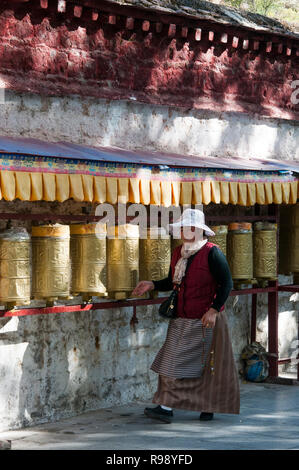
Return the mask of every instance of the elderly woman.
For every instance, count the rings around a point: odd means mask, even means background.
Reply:
[[[240,403],[239,384],[224,308],[225,303],[232,288],[232,280],[227,260],[217,245],[209,242],[206,237],[216,235],[205,224],[203,212],[196,209],[186,209],[176,223],[170,224],[170,228],[180,227],[183,244],[177,247],[173,252],[168,277],[158,281],[139,281],[132,295],[141,295],[150,290],[167,291],[173,289],[173,283],[180,283],[177,306],[177,318],[170,320],[165,342],[154,360],[151,369],[159,374],[158,387],[152,401],[159,406],[143,410],[146,416],[168,423],[172,420],[174,408],[196,411],[201,411],[200,420],[212,420],[214,413],[228,413],[239,414]]]

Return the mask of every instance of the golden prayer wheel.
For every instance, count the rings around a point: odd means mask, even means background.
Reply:
[[[251,280],[253,277],[253,267],[252,244],[252,226],[248,223],[233,223],[228,225],[227,250],[227,257],[230,268],[232,279],[241,280]]]
[[[272,279],[277,277],[277,228],[276,224],[265,222],[258,222],[254,224],[253,241],[253,257],[254,269],[253,274],[255,278],[262,279]]]
[[[107,226],[107,286],[108,296],[117,299],[124,299],[130,296],[131,292],[137,285],[139,278],[139,225],[125,224],[118,226]]]
[[[50,301],[60,298],[69,298],[70,294],[70,231],[69,226],[57,224],[53,225],[48,225],[32,227],[32,294],[35,299],[46,299]]]
[[[93,295],[98,296],[104,296],[106,292],[106,224],[89,223],[91,224],[75,224],[70,226],[70,232],[71,236],[70,243],[70,247],[72,270],[71,290],[73,294]]]
[[[228,226],[226,225],[221,225],[217,226],[210,226],[211,230],[215,232],[215,236],[211,237],[211,242],[214,243],[219,246],[219,247],[225,256],[226,256],[227,252],[227,240]]]
[[[165,229],[152,227],[147,229],[147,239],[140,239],[139,244],[139,278],[143,280],[159,280],[168,276],[169,268],[171,259],[170,240],[170,236],[166,234]]]
[[[0,302],[8,306],[25,305],[30,303],[31,287],[30,273],[31,269],[30,260],[30,237],[26,230],[22,228],[11,228],[0,234]]]

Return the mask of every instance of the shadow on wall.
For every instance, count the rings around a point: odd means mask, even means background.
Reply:
[[[32,316],[0,320],[0,426],[3,430],[24,427],[78,415],[83,412],[139,400],[147,400],[151,398],[156,386],[156,375],[149,372],[149,367],[164,338],[165,328],[153,321],[154,314],[146,312],[139,316],[139,323],[135,333],[130,327],[131,311],[106,310],[98,312]]]
[[[18,317],[15,331],[0,333],[0,352],[5,346],[11,349],[11,360],[8,367],[3,372],[3,381],[0,388],[4,387],[1,393],[1,401],[6,400],[7,418],[0,417],[0,426],[4,420],[7,427],[24,427],[44,422],[55,421],[61,418],[78,414],[85,411],[88,406],[88,400],[92,400],[93,396],[100,391],[100,383],[96,384],[97,392],[92,390],[93,385],[89,380],[89,371],[92,361],[92,356],[89,345],[94,344],[86,331],[90,330],[75,313],[75,317],[63,318],[59,315]],[[24,344],[25,348],[19,348],[19,344]],[[4,358],[2,354],[2,362]]]
[[[0,338],[1,364],[5,359],[5,349],[10,349],[9,366],[4,372],[0,387],[1,393],[2,411],[6,402],[6,416],[0,417],[0,427],[4,421],[9,428],[18,427],[25,427],[37,423],[56,419],[55,410],[64,407],[66,411],[70,408],[70,400],[66,393],[69,380],[67,346],[66,337],[59,334],[59,328],[54,331],[48,328],[49,324],[48,319],[41,316],[33,317],[27,317],[11,318],[5,329],[13,322],[13,331],[0,332]],[[56,387],[57,392],[54,407],[53,405],[53,391]],[[1,319],[0,323],[3,331],[3,322],[7,320]]]
[[[296,154],[299,158],[299,129],[298,124],[283,120],[251,118],[243,114],[234,112],[221,114],[216,112],[203,110],[194,110],[186,111],[175,108],[168,109],[161,106],[151,107],[147,109],[143,108],[141,104],[128,103],[126,111],[115,119],[115,126],[119,130],[112,135],[108,132],[103,137],[105,146],[115,146],[152,151],[152,150],[178,153],[179,154],[204,156],[254,158],[296,159]],[[130,131],[131,140],[128,140],[128,127]],[[126,118],[126,126],[122,125]],[[99,144],[99,140],[93,144]]]

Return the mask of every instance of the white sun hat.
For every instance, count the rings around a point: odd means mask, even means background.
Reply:
[[[203,212],[197,209],[191,209],[189,208],[184,210],[184,211],[180,217],[177,221],[171,224],[167,224],[170,231],[174,228],[178,227],[187,226],[192,226],[197,227],[203,229],[206,233],[207,236],[215,236],[215,233],[206,225],[205,224],[205,217]]]

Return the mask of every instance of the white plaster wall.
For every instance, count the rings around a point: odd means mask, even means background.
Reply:
[[[115,146],[131,149],[157,150],[202,156],[208,155],[225,157],[236,156],[246,158],[257,157],[287,160],[299,159],[299,122],[267,119],[235,113],[215,113],[211,111],[192,110],[185,112],[178,109],[124,101],[110,101],[88,98],[84,99],[76,97],[44,97],[28,94],[19,95],[6,91],[4,103],[0,107],[0,135],[33,137],[51,141],[63,140],[92,145]]]
[[[88,410],[139,400],[150,400],[155,390],[157,376],[148,369],[154,356],[164,341],[167,324],[158,319],[157,306],[138,308],[138,323],[134,332],[129,324],[133,312],[129,309],[105,310],[87,313],[66,313],[58,315],[23,317],[11,319],[0,319],[0,430],[12,429],[78,414]],[[11,93],[6,95],[6,102],[0,106],[0,135],[33,137],[51,141],[63,140],[94,145],[117,146],[126,148],[171,151],[197,155],[242,156],[258,156],[282,159],[292,159],[298,156],[298,125],[292,122],[265,120],[233,114],[218,114],[196,111],[185,113],[165,107],[155,107],[143,104],[89,99],[83,100],[76,97],[56,98],[41,97],[28,94],[18,95]],[[239,354],[250,338],[250,300],[246,295],[237,299],[229,298],[226,309],[235,357],[240,369]],[[31,210],[38,211],[45,210],[46,203],[25,203],[0,201],[0,209],[10,211]],[[84,203],[76,204],[68,200],[63,206],[56,203],[48,204],[49,210],[77,213]]]

